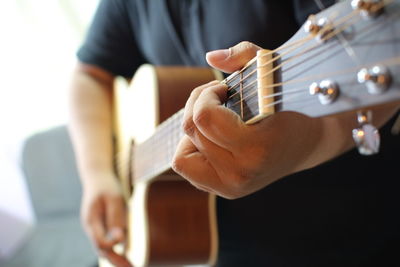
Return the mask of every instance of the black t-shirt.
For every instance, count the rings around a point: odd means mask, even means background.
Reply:
[[[398,164],[400,149],[399,137],[389,134],[390,123],[382,131],[382,144],[380,154],[368,157],[361,156],[353,150],[336,159],[309,170],[289,176],[249,196],[236,200],[217,199],[220,245],[218,266],[389,266],[388,262],[396,262],[395,266],[400,266],[400,260],[397,256],[400,246],[400,217],[399,213],[400,196],[399,192],[400,184]],[[314,1],[206,0],[147,1],[143,0],[102,0],[86,39],[78,54],[79,61],[99,66],[115,74],[131,77],[140,64],[148,62],[159,65],[206,65],[204,56],[207,51],[230,47],[243,40],[251,41],[263,47],[272,49],[283,43],[294,33],[309,14],[318,11]]]
[[[281,1],[239,0],[192,0],[188,1],[174,0],[167,1],[103,0],[100,4],[83,46],[78,52],[78,56],[81,61],[98,65],[116,74],[130,77],[140,64],[147,62],[158,65],[206,65],[204,54],[211,50],[230,47],[244,40],[253,42],[263,47],[270,49],[276,48],[290,37],[299,27],[308,14],[315,10],[315,5],[309,1],[293,1],[285,0]]]

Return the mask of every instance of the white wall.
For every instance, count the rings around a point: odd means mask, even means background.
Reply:
[[[2,0],[0,4],[0,259],[12,253],[28,232],[34,221],[28,195],[23,177],[19,168],[19,160],[20,148],[24,139],[31,134],[67,122],[67,92],[70,74],[76,60],[75,53],[81,42],[86,28],[91,19],[98,0]]]

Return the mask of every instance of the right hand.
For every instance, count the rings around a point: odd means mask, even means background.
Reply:
[[[84,191],[81,212],[81,216],[85,230],[100,254],[106,258],[113,264],[119,267],[132,266],[125,255],[118,254],[113,250],[113,246],[117,244],[124,244],[126,240],[126,208],[125,203],[120,186],[116,178],[113,174],[101,174],[91,178],[90,182],[84,184]]]

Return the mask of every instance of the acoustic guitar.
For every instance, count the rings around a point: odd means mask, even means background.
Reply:
[[[116,80],[115,100],[116,170],[124,187],[129,211],[129,241],[125,252],[135,266],[160,266],[200,264],[212,265],[216,261],[218,253],[218,225],[216,215],[215,196],[198,190],[172,171],[170,163],[177,145],[183,134],[181,129],[182,109],[192,89],[213,79],[219,79],[229,87],[228,99],[224,106],[239,115],[246,124],[253,124],[277,112],[293,111],[312,117],[325,116],[348,111],[362,111],[370,107],[400,100],[400,21],[400,0],[355,0],[340,2],[311,17],[292,38],[275,50],[261,50],[243,69],[222,80],[222,74],[209,69],[201,68],[141,66],[130,83],[121,78]],[[359,112],[355,118],[361,126],[352,132],[361,153],[366,154],[375,153],[379,142],[377,131],[371,124],[368,113]]]

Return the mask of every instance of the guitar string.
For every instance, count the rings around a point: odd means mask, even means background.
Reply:
[[[177,145],[178,145],[179,136],[182,135],[176,135],[183,132],[179,126],[180,123],[177,123],[177,127],[172,127],[173,133],[172,131],[172,136],[178,136],[175,142],[168,143],[163,142],[161,138],[153,138],[149,148],[154,151],[156,147],[155,152],[160,150],[165,152],[167,148],[168,153],[164,153],[166,157],[159,162],[158,166],[155,166],[149,161],[154,162],[154,158],[150,155],[155,153],[141,153],[141,155],[148,156],[145,158],[141,158],[140,162],[135,166],[141,165],[145,162],[148,162],[149,166],[155,167],[153,168],[146,168],[149,170],[143,172],[143,168],[141,169],[142,173],[141,176],[150,174],[151,173],[155,174],[156,172],[158,173],[166,167],[170,167],[169,162],[171,160]],[[301,98],[296,100],[301,104],[304,104],[304,102]],[[276,102],[269,105],[275,105],[280,103]],[[161,136],[165,135],[162,132],[157,136]],[[173,121],[180,122],[180,120],[175,120]],[[290,102],[294,102],[290,98]],[[288,99],[284,100],[288,102]],[[165,149],[165,144],[167,144],[166,147]],[[171,136],[171,133],[168,134]],[[147,150],[149,149],[144,149]],[[161,147],[160,146],[161,143]]]
[[[121,161],[118,162],[121,163]],[[270,105],[272,104],[267,104]],[[270,97],[272,97],[271,95]],[[275,104],[277,104],[276,102]],[[281,48],[282,48],[282,47],[281,46]],[[275,95],[276,95],[276,94],[275,93]]]
[[[312,39],[315,37],[311,36],[308,36],[304,38],[299,40],[292,48],[286,51],[271,59],[262,66],[258,67],[257,66],[255,70],[253,70],[246,75],[241,78],[240,79],[240,74],[242,73],[252,66],[253,63],[259,58],[268,56],[274,53],[279,50],[283,50],[278,48],[279,49],[272,50],[269,52],[263,55],[259,56],[257,56],[247,64],[247,66],[236,73],[231,77],[231,76],[226,79],[220,83],[228,84],[227,83],[231,80],[235,80],[235,78],[239,77],[239,81],[233,85],[229,87],[229,90],[233,90],[234,88],[239,86],[242,82],[249,78],[252,75],[256,73],[257,68],[259,68],[272,63],[279,59],[283,56],[295,50],[300,46]]]
[[[245,76],[241,78],[238,82],[230,87],[229,90],[233,89],[239,85],[242,82],[247,79],[256,72],[258,68],[263,68],[273,63],[279,59],[283,56],[293,51],[300,46],[315,38],[316,37],[311,34],[297,41],[290,45],[284,45],[263,55],[255,57],[253,60],[248,63],[246,67],[242,69],[238,72],[234,73],[232,77],[230,76],[221,83],[226,83],[230,80],[234,80],[237,77],[239,77],[239,74],[246,70],[255,61],[259,58],[267,57],[276,52],[287,48],[294,45],[294,48],[284,52],[273,58],[268,61],[262,65],[256,67],[256,69],[250,72]],[[336,27],[341,24],[355,16],[357,14],[354,11],[344,16],[337,21]],[[325,34],[330,28],[326,27],[320,30],[320,34]]]
[[[159,164],[161,166],[154,168],[159,171],[159,170],[165,168],[163,167],[168,166],[168,162],[172,159],[173,153],[171,155],[171,152],[175,150],[178,143],[178,142],[174,143],[173,141],[172,144],[168,143],[167,144],[167,148],[161,148],[164,152],[166,150],[171,151],[165,159],[164,161]],[[385,63],[389,65],[400,64],[400,57],[396,57],[398,58],[393,58],[377,63]],[[172,134],[173,136],[177,136],[182,135],[182,130],[178,127],[174,128],[172,128]],[[167,142],[163,142],[161,138],[157,138],[152,140],[157,142],[155,143],[159,143],[164,144]],[[283,100],[280,100],[273,103],[267,105],[274,105],[282,103]],[[291,100],[290,102],[300,102],[298,103],[303,104],[305,103],[301,100],[297,99],[296,101]],[[153,148],[154,146],[159,149],[160,147],[159,144],[154,144],[154,142],[153,143]],[[179,122],[179,120],[182,119],[182,116],[177,118],[180,119],[176,121],[176,116],[174,122]],[[151,153],[144,153],[147,155],[152,159],[150,156]],[[183,110],[182,109],[180,113],[181,115]],[[287,101],[289,100],[284,100]],[[175,138],[178,139],[180,138]],[[154,169],[153,171],[154,174]]]
[[[158,172],[166,166],[168,166],[168,162],[172,159],[173,153],[172,153],[175,149],[178,143],[179,142],[171,142],[173,144],[167,143],[167,150],[170,151],[165,159],[160,163],[158,167],[154,165],[154,161],[149,161],[150,157],[146,157],[155,153],[140,153],[141,155],[145,155],[145,158],[141,158],[140,162],[137,166],[142,166],[141,170],[146,169],[150,171],[146,171],[141,175],[149,175],[147,174]],[[400,57],[396,57],[398,58],[393,58],[385,60],[380,62],[374,64],[384,63],[388,65],[400,64]],[[161,142],[162,138],[153,138],[151,141],[151,146],[152,148],[156,147],[157,149],[161,147],[158,143],[165,144],[165,142]],[[182,131],[179,126],[178,127],[172,127],[172,136],[178,136],[176,141],[180,140],[178,137],[182,135]],[[174,116],[173,121],[175,125],[178,124],[179,125],[182,118],[183,117],[178,115],[183,113],[183,110],[177,113],[178,116]],[[173,124],[164,124],[164,123],[160,125],[160,129],[166,129]],[[267,104],[270,106],[279,104],[283,101],[281,100],[274,103]],[[147,168],[143,168],[144,162],[147,162],[149,166]],[[297,99],[296,102],[302,103],[302,100]],[[345,71],[342,71],[342,73],[348,73],[349,69]],[[163,136],[164,135],[161,130],[159,135]],[[161,149],[165,152],[165,147]],[[354,68],[349,70],[351,71],[356,69]],[[340,72],[336,72],[335,74],[340,74]],[[125,162],[125,165],[129,163],[130,162]],[[136,148],[144,148],[140,146]],[[289,102],[286,98],[285,101]],[[291,100],[291,102],[295,102]]]
[[[349,43],[344,37],[342,33],[338,33],[337,36],[340,43],[348,55],[353,61],[356,65],[360,65],[360,61],[361,62],[357,56],[354,50]],[[319,0],[313,0],[321,11],[325,9],[325,7],[323,3]]]
[[[263,77],[267,77],[268,75],[272,75],[277,71],[290,62],[301,56],[302,56],[311,51],[315,48],[321,47],[321,43],[318,43],[308,47],[299,53],[295,55],[290,57],[280,64],[276,66],[262,76]],[[267,62],[266,63],[256,67],[257,68],[250,73],[253,74],[259,69],[265,68],[266,67],[273,62],[283,56],[283,54],[281,54],[281,55]],[[326,35],[322,41],[322,42],[332,37],[338,32],[348,27],[347,24],[345,27],[339,28],[338,28],[334,31]],[[259,78],[252,81],[246,85],[243,89],[244,90],[246,89],[253,84],[260,78]],[[244,78],[237,83],[243,83],[244,79]],[[229,96],[233,98],[237,93],[236,93]],[[311,36],[311,39],[314,39],[314,36]],[[229,88],[228,91],[230,90]]]
[[[389,58],[382,61],[379,61],[372,64],[367,65],[364,67],[371,67],[377,64],[385,64],[385,66],[399,65],[400,63],[400,57],[397,57],[393,58]],[[360,69],[358,65],[357,67],[352,68],[335,72],[332,72],[327,75],[330,75],[335,76],[346,75],[346,74],[354,72]],[[294,88],[296,89],[288,90],[288,94],[299,93],[303,93],[308,90],[307,89],[301,88]],[[274,106],[274,104],[279,104],[283,101],[279,100],[278,101],[266,104],[266,105],[262,107],[267,107]],[[263,97],[263,99],[272,98],[276,96],[282,94],[276,93],[278,94],[268,95]],[[308,77],[303,79],[306,81],[310,78]],[[249,104],[253,103],[249,101],[248,104]]]
[[[295,58],[296,58],[312,50],[312,49],[321,45],[320,43],[317,43],[301,53],[295,55],[291,58],[281,64],[272,69],[267,73],[262,76],[265,77],[271,75],[276,71],[284,66],[284,63],[286,63],[290,60],[289,62]],[[341,32],[345,29],[352,25],[346,25],[341,28],[336,29],[336,27],[335,26],[335,31],[328,33],[322,41],[329,39],[334,36]],[[343,17],[343,21],[352,19],[354,16],[359,14],[357,10],[353,10],[353,11]],[[375,7],[376,8],[372,10],[372,12],[381,8],[386,4],[387,5],[393,2],[395,0],[388,0],[383,2],[380,5]],[[262,65],[257,67],[256,69],[265,67],[274,62],[276,60],[275,58]],[[242,79],[236,84],[231,88],[233,88],[243,81],[245,78],[250,76],[250,74],[252,74],[257,70],[253,70],[251,73]],[[244,90],[255,82],[258,81],[256,80],[258,79],[254,80],[242,89]],[[325,31],[329,31],[330,27],[326,27]],[[234,97],[237,93],[233,93],[230,97]],[[358,16],[357,18],[359,19],[362,17]],[[270,54],[269,52],[268,54],[262,56],[266,56]],[[341,23],[336,24],[340,26]],[[323,35],[325,32],[320,33]],[[355,23],[359,21],[354,22]],[[228,91],[230,90],[229,88]]]
[[[260,79],[261,79],[268,76],[269,75],[279,67],[282,67],[279,65],[263,75],[249,83],[242,89],[247,89],[248,87],[252,85]],[[291,80],[275,84],[270,85],[265,87],[263,87],[263,89],[272,88],[299,81],[303,81],[305,79],[298,79],[296,80]],[[381,26],[383,25],[381,24],[387,24],[390,19],[396,17],[397,17],[398,13],[394,13],[390,18],[390,15],[386,21],[381,21],[381,22],[374,25],[374,27]],[[243,101],[250,97],[255,96],[253,95],[257,94],[257,90],[254,90],[253,92],[247,95],[247,98],[242,99],[235,103],[230,106],[235,106],[239,104]],[[372,26],[364,28],[368,31],[373,30]],[[314,48],[317,46],[314,46],[309,48],[307,52],[312,51],[310,50]],[[317,77],[322,75],[320,73],[319,75],[311,76],[312,77]],[[227,99],[233,98],[233,94]],[[312,79],[309,77],[307,77],[307,79]],[[281,93],[282,95],[285,93]],[[295,57],[298,55],[294,56]]]
[[[392,58],[374,63],[377,64],[381,64],[383,63],[388,66],[395,65],[399,65],[400,63],[400,57],[395,57],[397,58]],[[162,144],[166,144],[167,148],[160,148],[163,150],[174,151],[178,142],[171,144],[167,142],[162,141],[162,138],[157,138],[152,140]],[[282,100],[282,99],[266,105],[267,107],[277,105],[283,102],[284,101],[287,103],[300,102],[298,103],[303,104],[303,100],[301,99],[297,99],[294,101],[290,98],[288,99]],[[173,126],[172,130],[172,134],[171,132],[167,133],[170,135],[177,136],[182,135],[182,131],[180,127],[179,127],[174,128]],[[341,71],[342,74],[345,74],[351,72],[355,70],[355,68],[350,68],[352,69],[348,69],[345,71]],[[182,119],[182,116],[177,116],[173,118],[175,123],[176,122],[180,122],[178,121]],[[166,124],[163,126],[161,126],[165,128],[164,129],[173,124]],[[184,115],[183,114],[183,110],[182,110],[176,114]],[[167,161],[170,160],[172,155],[168,155],[167,160]],[[162,146],[157,145],[155,147],[159,148]],[[340,72],[336,72],[336,74],[340,74]],[[160,134],[161,136],[164,134]]]
[[[260,58],[264,57],[269,56],[273,53],[299,43],[302,44],[306,42],[315,38],[316,37],[310,34],[302,39],[299,40],[295,42],[291,45],[283,45],[283,46],[271,51],[268,53],[261,56],[260,57]],[[354,10],[348,14],[345,15],[336,21],[336,25],[331,25],[335,28],[345,22],[348,21],[358,14],[358,10]],[[260,66],[258,66],[258,68],[262,68],[272,63],[281,57],[282,57],[282,54],[281,54]],[[236,84],[232,85],[232,89],[239,85],[240,82],[247,78],[255,72],[257,70],[254,70],[246,76]],[[323,35],[331,29],[331,27],[324,27],[324,28],[320,30],[319,34]],[[231,80],[238,76],[239,73],[245,71],[247,67],[245,67],[238,73],[231,78],[231,77],[226,78]],[[328,38],[332,37],[334,35],[329,35]],[[256,60],[256,56],[251,62]],[[330,20],[334,19],[335,18],[331,17]],[[333,16],[336,14],[329,14]],[[394,0],[389,0],[392,1]]]
[[[309,52],[313,51],[313,49],[321,47],[320,44],[316,44],[302,51],[302,53],[297,54],[293,56],[284,62],[273,68],[271,70],[257,78],[250,82],[246,84],[247,85],[243,87],[243,90],[245,90],[256,83],[259,79],[262,79],[270,75],[282,68],[283,66],[301,56],[304,55]],[[239,104],[243,101],[247,99],[245,97],[234,104],[235,105]],[[236,94],[231,94],[233,95],[229,96],[228,100],[234,97],[235,95]],[[280,86],[285,84],[286,83],[291,81],[287,81],[284,83],[280,83]],[[254,90],[252,94],[256,94],[258,92]],[[270,86],[272,87],[268,87],[268,88],[272,88],[275,86]],[[246,96],[250,98],[251,95]],[[285,72],[285,70],[282,71]],[[261,65],[260,68],[262,67]]]
[[[181,127],[174,127],[171,125],[180,125],[180,122],[183,116],[183,108],[168,120],[172,121],[174,123],[162,123],[157,129],[158,136],[154,135],[153,137],[163,136],[163,130],[169,130],[172,126],[172,134],[170,130],[168,135],[176,136],[177,141],[179,140],[179,136],[181,136],[183,131],[182,132]],[[179,142],[173,143],[172,141],[172,145],[167,142],[161,142],[162,138],[152,138],[150,140],[146,141],[148,146],[149,141],[152,143],[152,147],[161,148],[158,144],[154,145],[154,140],[163,143],[167,143],[167,148],[162,148],[162,150],[166,150],[171,151],[169,154],[175,149],[178,143]],[[400,57],[390,58],[370,65],[380,64],[384,64],[387,66],[396,65],[400,65]],[[359,68],[351,68],[344,70],[340,71],[331,73],[331,74],[336,75],[346,74],[353,71]],[[138,159],[141,163],[135,166],[142,166],[145,164],[142,162],[147,162],[146,156],[154,153],[140,153],[142,156],[145,155],[145,158],[142,157]],[[280,104],[284,100],[280,100],[272,103],[267,104],[266,107],[272,106]],[[135,146],[137,150],[145,148],[141,145]],[[286,103],[295,102],[295,101],[289,99],[285,99]],[[172,155],[168,155],[166,160],[169,161],[172,157]],[[297,99],[296,101],[302,103],[302,100]],[[297,90],[304,90],[302,89],[294,89],[293,92]],[[129,164],[126,161],[125,164]]]
[[[285,45],[282,46],[274,50],[273,50],[266,54],[261,56],[262,57],[271,55],[273,53],[291,46],[303,41],[306,39],[308,39],[310,36],[309,36],[302,39],[298,40],[291,44]],[[353,10],[353,11],[346,15],[345,15],[336,21],[337,24],[335,25],[337,26],[343,23],[347,20],[348,20],[352,17],[358,14],[358,12],[357,10]],[[327,27],[326,27],[322,29],[321,28],[320,33],[321,35],[325,34],[331,28]],[[272,59],[272,61],[265,63],[268,64],[269,64],[276,60],[277,58],[276,59]],[[246,67],[239,71],[239,73],[244,71],[246,68]],[[235,85],[231,87],[233,88],[239,84],[235,84]],[[334,16],[334,13],[330,14],[330,15]],[[329,19],[331,20],[334,18],[332,17]],[[311,36],[311,39],[315,38],[312,36]],[[388,0],[388,2],[390,1],[394,1],[392,0]],[[255,60],[254,58],[251,62]],[[311,15],[310,17],[313,16],[315,15]],[[230,77],[226,78],[229,79]]]
[[[143,143],[135,146],[134,148],[136,152],[140,152],[137,150],[150,150],[146,147],[150,146],[159,148],[162,147],[155,143],[162,139],[155,137],[163,136],[165,131],[172,128],[172,136],[177,142],[183,134],[181,131],[177,131],[174,129],[180,129],[181,121],[183,114],[183,108],[181,110],[168,119],[157,127],[157,133]],[[153,163],[148,163],[152,166],[144,166],[148,168],[143,168],[144,162],[148,162],[148,158],[153,154],[151,153],[139,153],[143,156],[139,158],[134,162],[135,166],[139,166],[142,168],[136,168],[135,170],[140,172],[144,169],[152,169]],[[167,148],[163,148],[163,150],[170,150],[169,155],[171,152],[175,152],[170,149],[172,147],[176,147],[176,145],[168,145],[168,143],[172,141],[168,140],[165,142],[161,142],[161,144],[167,144]],[[122,163],[124,166],[130,162],[121,162],[119,165],[120,167]],[[168,131],[170,136],[171,131]],[[165,123],[168,121],[170,123]],[[158,153],[154,154],[157,155]]]
[[[337,20],[337,24],[335,25],[332,24],[333,28],[334,28],[342,23],[343,23],[350,19],[355,15],[359,14],[360,11],[358,10],[353,10],[353,11]],[[380,9],[381,9],[394,2],[396,0],[387,0],[376,4],[374,7],[373,5],[370,11],[373,13],[376,12]],[[322,35],[329,31],[331,27],[326,27],[322,29],[321,28],[321,32],[318,32]],[[335,19],[333,18],[334,14],[335,13],[331,13],[332,17],[328,18],[330,20]],[[271,53],[262,56],[267,56],[274,52],[275,51],[271,51]],[[316,16],[314,15],[310,15],[310,17],[312,16]],[[280,50],[280,48],[279,48],[275,50]],[[318,1],[320,0],[316,0],[314,1]],[[337,10],[333,10],[336,11],[337,13]],[[269,63],[270,62],[266,63],[269,64]],[[284,48],[286,47],[281,47]]]
[[[325,10],[325,7],[321,1],[319,0],[314,0],[314,1],[318,8],[322,11],[324,8]]]

